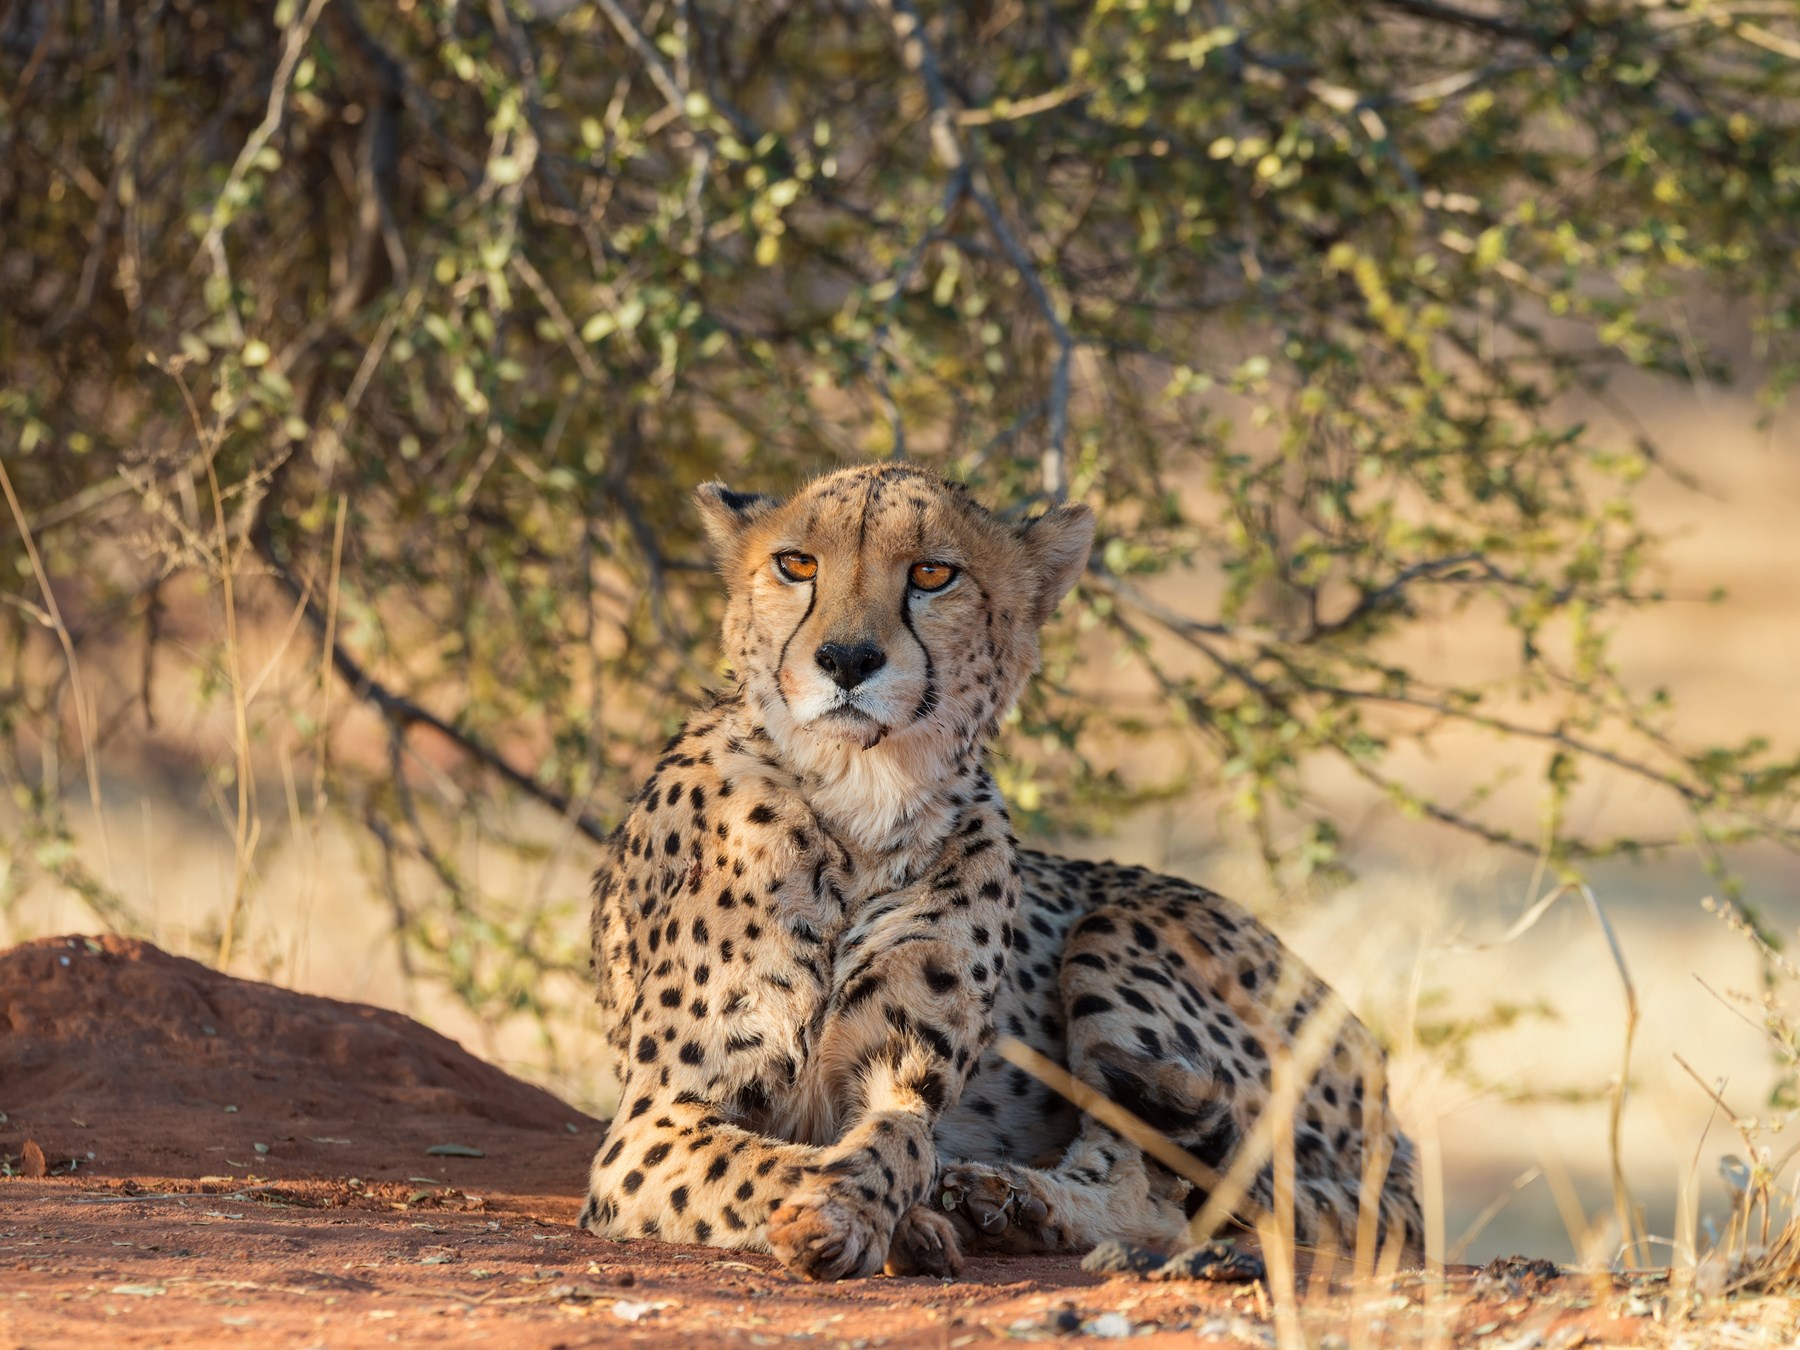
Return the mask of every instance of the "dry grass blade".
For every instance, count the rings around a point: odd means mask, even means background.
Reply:
[[[1768,1245],[1753,1255],[1736,1273],[1731,1285],[1732,1290],[1768,1294],[1792,1294],[1800,1289],[1800,1215],[1790,1214],[1787,1220]]]
[[[1613,927],[1592,889],[1584,883],[1577,883],[1577,887],[1604,936],[1620,981],[1625,1002],[1626,1018],[1622,1039],[1619,1068],[1609,1104],[1609,1157],[1615,1214],[1628,1251],[1639,1249],[1647,1237],[1640,1210],[1633,1202],[1623,1166],[1621,1140],[1623,1110],[1628,1092],[1633,1050],[1640,1014],[1635,988]]]
[[[1800,1144],[1792,1146],[1776,1157],[1768,1147],[1758,1149],[1756,1136],[1769,1125],[1739,1116],[1723,1098],[1723,1084],[1709,1085],[1685,1058],[1676,1053],[1673,1058],[1709,1099],[1715,1109],[1731,1120],[1745,1151],[1741,1184],[1733,1181],[1733,1216],[1725,1238],[1715,1250],[1732,1269],[1729,1291],[1780,1294],[1800,1290],[1800,1212],[1796,1212],[1790,1193],[1784,1194],[1777,1181],[1800,1150]],[[1770,1238],[1777,1201],[1787,1209],[1782,1227]],[[1751,1229],[1760,1212],[1760,1223],[1753,1243]]]
[[[1092,1087],[1075,1078],[1065,1068],[1014,1037],[1005,1036],[996,1043],[997,1052],[1010,1063],[1028,1073],[1190,1183],[1210,1190],[1222,1183],[1221,1175],[1151,1126]]]
[[[109,886],[116,886],[99,778],[94,715],[82,677],[75,644],[62,615],[25,512],[4,464],[0,459],[0,483],[44,601],[43,611],[61,646],[69,672],[70,690],[74,699],[91,805],[101,845]],[[102,909],[101,916],[115,932],[112,916]]]
[[[1622,1036],[1619,1067],[1609,1095],[1608,1141],[1610,1174],[1615,1216],[1622,1239],[1622,1252],[1631,1258],[1645,1247],[1648,1236],[1639,1207],[1633,1201],[1623,1165],[1621,1142],[1623,1112],[1629,1089],[1631,1065],[1640,1012],[1636,990],[1614,928],[1592,888],[1583,881],[1565,882],[1539,899],[1500,938],[1490,943],[1461,946],[1454,950],[1476,952],[1487,951],[1512,942],[1532,928],[1557,901],[1568,894],[1579,894],[1601,932],[1620,982],[1625,1008],[1625,1023]]]
[[[221,970],[229,968],[261,828],[256,802],[254,766],[251,759],[250,697],[244,676],[235,591],[236,568],[215,461],[222,438],[222,424],[208,431],[192,392],[181,370],[170,370],[184,400],[194,429],[203,447],[200,457],[210,491],[214,519],[217,577],[221,590],[225,635],[226,674],[232,700],[236,801],[232,820],[234,869],[231,895],[222,924],[216,963]],[[309,14],[316,17],[317,4]]]
[[[1543,1167],[1533,1166],[1518,1175],[1508,1187],[1497,1195],[1469,1224],[1455,1242],[1447,1249],[1446,1260],[1453,1263],[1461,1261],[1468,1247],[1504,1208],[1526,1187],[1544,1175]]]
[[[1261,1238],[1269,1288],[1274,1307],[1277,1343],[1281,1350],[1305,1350],[1305,1337],[1298,1318],[1296,1263],[1296,1161],[1292,1110],[1275,1111],[1274,1104],[1291,1096],[1297,1103],[1300,1090],[1293,1084],[1294,1064],[1290,1056],[1277,1055],[1271,1067],[1271,1109],[1265,1113],[1270,1125],[1269,1137],[1273,1168],[1273,1213],[1259,1220],[1257,1227]]]
[[[1212,1239],[1240,1211],[1261,1168],[1274,1157],[1278,1128],[1291,1131],[1293,1115],[1307,1084],[1332,1047],[1349,1013],[1337,999],[1327,999],[1307,1020],[1287,1051],[1276,1057],[1290,1066],[1278,1080],[1272,1073],[1272,1090],[1263,1112],[1234,1153],[1230,1166],[1190,1225],[1189,1239],[1197,1243]]]

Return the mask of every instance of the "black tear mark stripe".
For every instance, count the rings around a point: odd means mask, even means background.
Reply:
[[[926,668],[925,689],[913,715],[915,722],[930,715],[938,705],[935,676],[935,667],[931,651],[920,637],[911,619],[909,606],[912,595],[912,587],[910,583],[902,589],[900,616],[904,625],[920,648],[925,660]],[[986,590],[971,577],[969,581],[977,587],[985,602],[988,598]]]
[[[790,706],[780,676],[785,664],[787,652],[794,638],[809,619],[813,611],[817,596],[817,581],[809,583],[809,593],[807,606],[802,616],[781,647],[775,672],[775,685],[778,696],[785,707]]]
[[[920,700],[913,714],[913,721],[921,720],[930,714],[937,706],[937,698],[934,661],[930,650],[919,635],[910,616],[909,607],[913,589],[908,585],[901,591],[900,615],[901,621],[920,649],[925,661],[925,686]]]

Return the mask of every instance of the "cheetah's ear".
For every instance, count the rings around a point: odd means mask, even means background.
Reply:
[[[722,559],[730,555],[744,530],[779,504],[776,498],[760,494],[734,492],[717,479],[697,487],[695,497],[706,532],[716,554]]]
[[[1085,570],[1093,541],[1095,518],[1090,508],[1081,503],[1062,503],[1019,526],[1019,536],[1033,562],[1037,594],[1033,623],[1045,623]]]

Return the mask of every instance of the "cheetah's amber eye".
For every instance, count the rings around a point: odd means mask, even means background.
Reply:
[[[815,557],[798,551],[788,551],[775,555],[774,560],[778,571],[783,578],[790,582],[805,582],[815,578],[818,570],[818,564]]]
[[[922,591],[933,592],[941,590],[951,582],[957,574],[957,569],[949,564],[931,561],[915,563],[911,568],[909,576],[913,586]]]

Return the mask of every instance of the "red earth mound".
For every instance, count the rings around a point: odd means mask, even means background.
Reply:
[[[399,1181],[422,1173],[479,1191],[495,1184],[513,1192],[576,1195],[599,1125],[549,1094],[479,1060],[446,1038],[397,1013],[289,991],[229,976],[139,941],[110,937],[42,939],[0,954],[0,1152],[18,1156],[27,1138],[41,1147],[51,1170],[81,1175],[189,1178],[249,1171],[287,1178],[359,1177]],[[442,1145],[481,1151],[483,1158],[429,1154]]]

